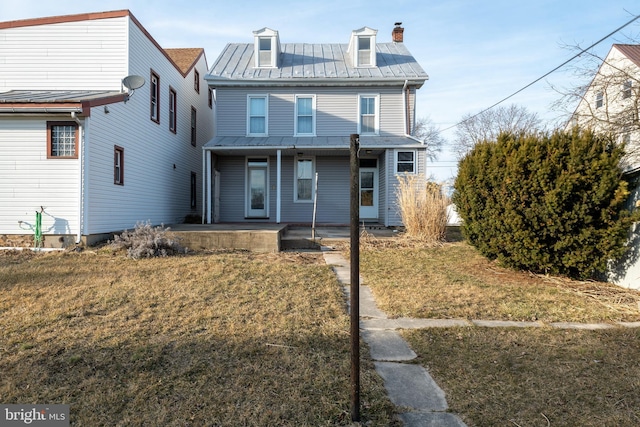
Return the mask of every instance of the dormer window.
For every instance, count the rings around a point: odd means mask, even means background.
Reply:
[[[358,37],[358,66],[368,66],[372,65],[371,54],[371,37]]]
[[[278,61],[280,46],[278,32],[268,28],[264,28],[254,32],[254,45],[255,67],[260,68],[274,68],[278,67]]]
[[[272,63],[271,58],[272,54],[271,43],[271,38],[260,38],[259,43],[258,66],[260,67],[271,66]]]
[[[353,31],[351,37],[348,49],[353,63],[353,67],[373,67],[377,66],[376,59],[376,40],[377,30],[366,27],[361,28],[361,29]]]

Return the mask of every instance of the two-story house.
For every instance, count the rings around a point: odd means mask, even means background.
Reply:
[[[630,181],[640,184],[640,121],[639,117],[640,89],[640,45],[624,44],[614,44],[601,64],[581,98],[567,126],[568,129],[576,125],[613,136],[619,142],[625,144],[627,154],[622,166],[626,176]],[[637,223],[631,231],[628,244],[629,248],[624,258],[615,263],[611,263],[607,279],[624,287],[640,289],[640,228]],[[630,198],[629,205],[637,208],[640,203],[640,186],[636,186]]]
[[[622,44],[614,44],[603,61],[580,100],[567,127],[577,125],[613,135],[621,142],[625,142],[628,153],[624,167],[628,170],[640,168],[640,121],[638,117],[640,97],[640,45]]]
[[[205,78],[216,95],[216,136],[205,145],[204,174],[207,178],[204,202],[207,222],[256,222],[308,224],[312,222],[315,200],[317,224],[348,224],[350,215],[349,195],[350,191],[350,134],[359,134],[360,200],[360,219],[389,226],[401,225],[395,192],[398,176],[405,174],[425,174],[425,144],[411,136],[415,118],[416,92],[429,77],[403,44],[403,30],[398,23],[393,30],[391,42],[379,42],[377,31],[366,27],[345,34],[345,43],[325,44],[281,43],[278,32],[268,28],[254,31],[252,43],[228,43]]]
[[[202,191],[202,145],[213,137],[213,95],[203,78],[208,68],[203,48],[163,49],[128,10],[108,12],[41,18],[0,23],[0,211],[0,234],[7,240],[34,233],[36,212],[40,212],[45,246],[62,246],[82,241],[92,242],[103,239],[111,232],[132,228],[139,222],[172,224],[200,214]]]

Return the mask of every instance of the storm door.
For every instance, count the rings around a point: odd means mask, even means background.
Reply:
[[[360,159],[359,186],[359,199],[360,206],[359,215],[361,220],[377,220],[379,215],[378,212],[378,201],[379,197],[378,192],[378,176],[377,159]]]
[[[257,158],[249,158],[247,164],[247,191],[246,210],[248,218],[268,218],[268,160],[265,158],[255,159]]]

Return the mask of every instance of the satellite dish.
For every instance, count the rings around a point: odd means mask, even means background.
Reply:
[[[142,76],[136,75],[129,75],[122,80],[122,84],[128,89],[132,91],[141,87],[145,84],[145,80]]]

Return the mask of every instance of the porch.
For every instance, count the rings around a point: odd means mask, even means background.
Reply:
[[[214,249],[241,249],[259,252],[275,252],[287,250],[319,250],[321,246],[329,246],[340,241],[348,241],[350,236],[350,226],[317,226],[315,230],[315,239],[310,225],[275,224],[263,223],[219,223],[217,224],[177,224],[170,227],[172,232],[181,239],[182,245],[193,250]],[[360,228],[378,237],[392,237],[396,235],[396,231],[378,224],[366,224]]]

